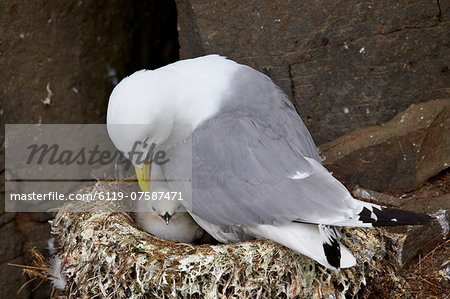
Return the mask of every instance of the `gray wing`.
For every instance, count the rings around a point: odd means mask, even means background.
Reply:
[[[309,145],[305,147],[305,143],[313,143],[308,133],[301,139],[286,130],[286,125],[273,120],[248,114],[224,113],[206,122],[192,134],[192,185],[188,182],[172,181],[171,188],[175,190],[184,190],[184,194],[188,194],[192,186],[192,197],[186,197],[189,211],[207,221],[214,224],[237,224],[244,225],[281,223],[293,221],[300,221],[314,223],[330,224],[345,220],[350,216],[352,199],[343,185],[332,177],[330,173],[316,160],[302,152],[305,148],[310,149]],[[176,149],[170,151],[171,162],[166,166],[179,166],[166,168],[164,173],[182,173],[179,168],[188,157],[179,158]],[[279,117],[294,117],[285,113],[270,113]]]
[[[192,174],[189,167],[185,167],[188,151],[182,149],[190,143],[179,144],[169,151],[171,162],[164,166],[164,173],[172,190],[182,190],[186,198],[185,205],[190,212],[213,224],[226,225],[242,225],[284,223],[292,221],[300,221],[314,223],[330,224],[342,221],[352,216],[351,205],[355,203],[343,185],[338,181],[322,166],[313,141],[307,129],[286,96],[266,77],[261,74],[251,73],[233,87],[235,99],[228,99],[218,114],[204,122],[193,131],[192,138]],[[191,178],[182,182],[178,177]],[[252,84],[251,80],[257,80],[258,84]]]

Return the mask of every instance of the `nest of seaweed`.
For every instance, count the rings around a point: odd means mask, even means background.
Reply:
[[[367,282],[380,275],[391,276],[394,281],[398,278],[394,264],[395,246],[401,235],[386,233],[378,229],[347,229],[342,231],[342,241],[353,253],[359,262],[356,267],[339,271],[331,271],[317,264],[312,260],[269,240],[260,240],[229,244],[210,245],[204,244],[195,246],[188,244],[171,242],[151,236],[136,225],[130,215],[124,212],[112,202],[97,201],[89,203],[89,208],[85,212],[73,213],[74,205],[84,204],[80,202],[67,204],[62,208],[52,222],[52,231],[57,237],[60,250],[46,270],[47,276],[59,290],[54,293],[55,298],[59,296],[78,297],[140,298],[285,298],[364,297],[368,296],[365,286]],[[98,191],[117,191],[120,187],[120,183],[98,183],[94,186],[86,188],[78,192],[94,194]]]

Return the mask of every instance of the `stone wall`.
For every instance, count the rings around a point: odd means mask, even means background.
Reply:
[[[217,53],[254,67],[269,75],[291,98],[317,143],[322,144],[335,139],[355,129],[384,123],[414,103],[449,98],[449,29],[450,1],[391,1],[385,0],[362,3],[358,1],[237,1],[177,0],[179,42],[181,58]],[[6,0],[0,2],[0,88],[1,142],[4,144],[4,123],[104,123],[108,96],[116,82],[137,69],[158,67],[178,59],[174,13],[167,13],[168,9],[175,9],[173,1],[68,1],[46,0],[30,1]],[[4,185],[2,184],[0,207],[0,298],[29,298],[32,285],[26,287],[17,295],[17,291],[27,279],[22,275],[21,270],[7,264],[31,264],[30,250],[34,245],[42,252],[47,252],[49,233],[48,219],[53,215],[43,213],[4,213]],[[4,181],[4,146],[0,150],[0,175]],[[48,287],[32,294],[33,298],[48,298]]]
[[[0,2],[0,104],[1,126],[0,175],[3,182],[5,176],[4,153],[4,123],[104,123],[108,98],[113,87],[122,77],[142,68],[154,68],[178,59],[175,3],[171,1],[167,3],[157,2],[119,0],[111,2],[99,1],[62,1],[54,0],[22,1],[6,0]],[[32,265],[30,249],[35,246],[39,251],[48,255],[48,241],[51,236],[48,221],[53,215],[45,213],[4,213],[4,184],[1,184],[0,197],[0,298],[36,298],[48,298],[51,288],[47,285],[31,293],[31,289],[40,282],[36,281],[26,286],[17,294],[18,289],[28,280],[19,267],[8,266],[8,263]]]
[[[290,96],[318,145],[328,142],[355,129],[385,122],[412,104],[447,97],[449,93],[449,75],[450,39],[449,20],[450,10],[448,1],[391,1],[387,0],[366,2],[354,1],[261,1],[257,0],[239,1],[177,0],[180,49],[181,59],[211,53],[217,53],[251,66],[267,74]]]

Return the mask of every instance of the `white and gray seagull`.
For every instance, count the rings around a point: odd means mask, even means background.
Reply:
[[[351,252],[340,243],[337,226],[354,226],[361,227],[422,224],[428,221],[428,216],[384,207],[354,199],[345,187],[323,167],[313,140],[289,99],[267,76],[249,67],[217,55],[210,55],[197,58],[180,61],[155,70],[141,70],[122,80],[115,88],[110,97],[107,116],[108,132],[115,146],[127,156],[135,166],[142,190],[150,191],[149,170],[150,149],[143,144],[154,144],[167,153],[168,162],[160,166],[170,189],[181,192],[184,196],[183,205],[198,224],[220,242],[233,242],[259,238],[270,239],[309,257],[328,268],[334,269],[354,266],[356,261]],[[133,148],[144,152],[148,159],[139,159],[133,155]]]

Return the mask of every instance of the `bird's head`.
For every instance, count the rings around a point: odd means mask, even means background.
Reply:
[[[158,186],[152,189],[152,195],[155,195],[156,200],[152,200],[151,206],[153,213],[155,213],[168,225],[171,218],[177,215],[177,213],[186,212],[186,210],[178,200],[173,198],[170,188],[164,187],[165,186],[159,187]]]
[[[150,167],[151,151],[155,149],[166,141],[171,132],[173,124],[173,113],[168,113],[166,95],[168,94],[163,85],[159,86],[160,77],[154,75],[153,71],[139,71],[124,79],[116,86],[111,94],[109,101],[107,115],[107,127],[108,133],[112,141],[118,150],[122,152],[125,157],[131,161],[135,168],[141,190],[145,192],[150,192]]]
[[[155,70],[145,70],[139,71],[124,79],[114,88],[109,100],[107,115],[107,127],[109,135],[115,146],[134,164],[142,191],[149,191],[149,180],[148,176],[149,166],[148,148],[153,144],[160,145],[166,148],[188,138],[198,125],[218,112],[223,98],[229,88],[233,75],[240,67],[237,63],[217,55],[209,55],[202,57],[180,61]],[[142,153],[140,160],[138,155],[130,155],[133,148]]]

